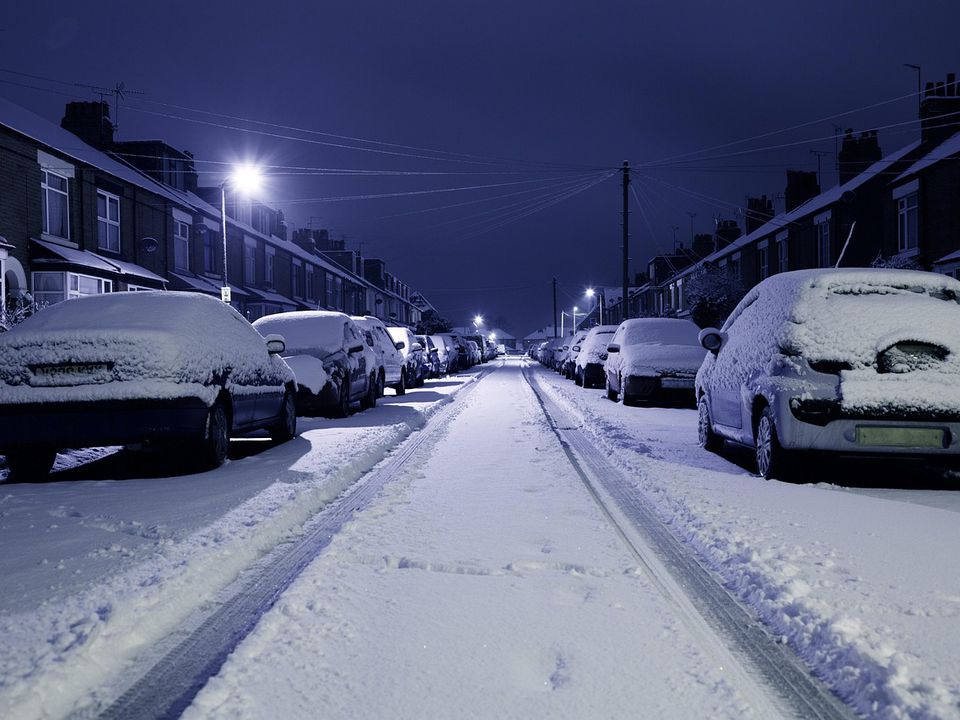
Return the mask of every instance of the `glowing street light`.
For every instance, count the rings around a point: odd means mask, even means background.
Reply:
[[[479,328],[479,327],[483,325],[484,321],[482,315],[478,314],[474,317],[473,321],[474,325]]]
[[[603,325],[603,294],[601,290],[599,293],[599,325]],[[598,294],[595,290],[591,287],[586,289],[585,296],[588,298],[593,298]]]
[[[230,304],[231,296],[227,275],[227,224],[226,201],[226,187],[228,182],[235,191],[248,195],[255,193],[259,190],[262,184],[262,175],[259,168],[255,165],[247,163],[239,166],[228,176],[224,179],[220,186],[221,194],[221,216],[223,247],[223,285],[221,289],[221,301]]]
[[[572,334],[575,334],[577,326],[576,323],[576,316],[578,311],[578,307],[574,305],[572,316]]]

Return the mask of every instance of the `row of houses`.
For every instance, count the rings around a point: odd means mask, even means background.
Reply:
[[[774,214],[772,200],[765,197],[748,199],[743,229],[735,220],[718,220],[714,234],[697,235],[691,248],[680,247],[651,259],[628,293],[628,316],[688,316],[690,309],[688,290],[692,276],[707,263],[724,270],[746,290],[772,274],[796,269],[869,266],[880,261],[893,266],[912,266],[960,278],[960,131],[960,84],[952,73],[945,82],[927,84],[920,106],[921,139],[883,156],[876,131],[845,134],[839,156],[839,185],[821,192],[814,172],[787,171],[784,212]],[[620,291],[610,288],[604,308],[604,323],[619,323],[625,314]],[[600,321],[598,306],[583,321],[588,325]]]
[[[303,309],[327,309],[378,316],[389,324],[417,325],[428,302],[391,273],[381,259],[364,258],[322,229],[289,229],[282,212],[228,189],[200,185],[192,156],[161,141],[116,141],[106,102],[69,102],[60,126],[0,98],[0,297],[8,309],[29,298],[42,305],[98,293],[163,289],[194,291],[220,297],[226,283],[232,305],[251,320],[276,312]],[[226,204],[226,241],[220,207]]]

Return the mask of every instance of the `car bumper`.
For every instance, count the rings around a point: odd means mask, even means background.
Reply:
[[[790,408],[790,398],[785,395],[778,398],[776,424],[779,442],[784,448],[866,456],[960,456],[960,422],[912,419],[839,418],[823,423],[804,422],[796,417]]]
[[[63,448],[129,444],[158,439],[197,438],[202,434],[209,406],[198,398],[181,398],[173,400],[136,400],[0,405],[0,455],[15,449],[43,447]]]
[[[602,364],[595,363],[591,363],[584,366],[582,371],[583,379],[583,384],[588,387],[602,387],[605,383],[605,374]]]
[[[629,376],[624,379],[623,393],[633,398],[640,400],[666,396],[688,396],[693,399],[695,382],[694,377],[665,377]]]

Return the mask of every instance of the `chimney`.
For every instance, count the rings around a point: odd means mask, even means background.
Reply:
[[[808,200],[820,194],[820,190],[815,171],[809,171],[787,170],[787,185],[785,191],[785,211],[790,212]]]
[[[861,173],[874,163],[882,159],[882,152],[878,141],[876,129],[862,132],[858,138],[854,137],[852,129],[847,129],[843,138],[841,149],[839,154],[840,184],[847,182]]]
[[[113,145],[114,126],[110,120],[109,107],[108,103],[104,101],[75,101],[67,103],[64,116],[61,121],[61,127],[76,135],[85,143],[101,150],[110,150]]]
[[[696,234],[693,243],[693,252],[700,258],[704,258],[713,253],[715,250],[714,240],[713,235],[706,233]]]
[[[745,219],[746,235],[751,233],[773,218],[774,214],[773,202],[772,199],[768,199],[765,194],[760,197],[747,197],[747,209]]]
[[[921,140],[924,145],[938,145],[953,135],[960,131],[960,108],[960,96],[955,73],[948,73],[946,82],[927,82],[920,106],[921,134]]]
[[[717,250],[725,248],[741,236],[742,232],[738,224],[735,220],[724,220],[720,219],[716,223],[715,229],[716,245]]]

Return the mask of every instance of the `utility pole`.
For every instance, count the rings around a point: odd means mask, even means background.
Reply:
[[[557,318],[557,281],[555,276],[552,281],[553,295],[553,337],[556,338],[558,337],[557,332],[558,316]]]
[[[694,242],[695,238],[694,227],[694,219],[698,213],[692,211],[688,211],[687,213],[690,219],[691,241],[691,247]]]
[[[812,149],[809,152],[817,157],[817,178],[818,184],[822,192],[823,187],[821,173],[821,161],[822,157],[830,155],[829,151],[823,151]]]
[[[622,224],[623,232],[622,249],[623,253],[622,264],[622,320],[629,319],[629,298],[628,294],[629,282],[629,221],[628,198],[630,179],[630,170],[628,161],[624,161],[622,167],[623,176],[622,187],[623,191],[622,198],[623,209],[622,214]]]

